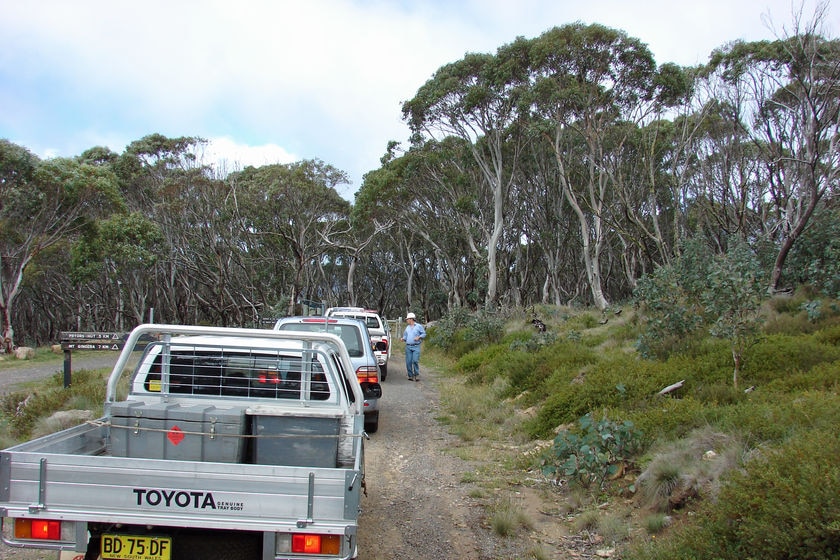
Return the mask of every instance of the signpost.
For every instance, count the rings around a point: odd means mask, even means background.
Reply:
[[[128,333],[124,332],[60,332],[60,339],[61,346],[64,353],[64,388],[69,387],[71,382],[71,354],[72,350],[99,350],[118,351],[123,349]]]

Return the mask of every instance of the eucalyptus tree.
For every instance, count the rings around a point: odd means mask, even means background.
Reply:
[[[475,308],[488,301],[488,287],[493,277],[498,278],[498,269],[489,265],[486,243],[494,236],[496,209],[493,195],[481,169],[474,159],[472,143],[451,135],[439,142],[430,140],[421,146],[416,146],[408,153],[411,157],[409,189],[413,183],[416,194],[412,208],[414,215],[410,222],[413,228],[431,250],[426,272],[434,272],[435,284],[443,286],[447,294],[447,309],[467,305]],[[492,249],[494,256],[501,246],[501,236]]]
[[[412,179],[417,179],[410,171],[410,157],[396,155],[400,145],[395,142],[389,142],[387,153],[381,159],[382,166],[366,174],[356,197],[354,212],[363,212],[378,219],[392,221],[395,225],[390,234],[391,256],[390,260],[393,265],[393,276],[403,279],[398,284],[399,290],[403,295],[395,306],[399,312],[413,305],[415,267],[414,258],[416,247],[421,241],[414,225],[414,216],[412,211],[416,189],[422,182],[412,183]]]
[[[640,276],[652,270],[655,265],[669,263],[673,256],[679,252],[680,240],[688,235],[686,209],[689,197],[689,180],[695,157],[698,131],[705,118],[705,110],[695,93],[696,69],[680,67],[674,64],[667,63],[660,66],[655,77],[656,92],[651,101],[649,119],[639,123],[629,122],[620,125],[626,138],[611,167],[616,194],[616,204],[613,227],[622,247],[621,256],[627,282],[632,288]]]
[[[615,127],[623,123],[642,123],[650,116],[656,88],[656,64],[647,46],[622,32],[601,26],[577,23],[551,29],[528,43],[532,80],[532,110],[546,140],[553,150],[562,192],[577,218],[582,248],[581,253],[593,303],[603,310],[609,303],[604,292],[602,254],[607,244],[609,214],[615,195],[610,161],[621,149],[627,138]]]
[[[229,182],[210,177],[200,169],[180,175],[179,188],[164,194],[160,201],[161,213],[167,216],[166,224],[173,249],[168,257],[174,270],[179,271],[174,281],[179,288],[179,314],[195,314],[193,321],[203,321],[222,326],[242,326],[251,324],[259,318],[265,291],[260,289],[257,265],[246,251],[244,238],[246,232],[243,226],[236,192]]]
[[[40,160],[24,148],[0,139],[0,320],[3,338],[2,348],[9,353],[15,345],[13,322],[14,306],[28,267],[36,256],[81,231],[92,221],[124,206],[118,190],[116,176],[106,168],[63,158]]]
[[[522,160],[519,183],[522,194],[522,205],[523,209],[521,242],[529,248],[534,247],[531,253],[539,256],[535,265],[535,274],[542,274],[537,300],[544,304],[565,305],[580,297],[580,278],[583,272],[580,266],[580,239],[575,226],[575,220],[570,207],[561,193],[557,166],[554,162],[553,152],[545,142],[530,142]]]
[[[131,211],[141,211],[151,216],[160,199],[161,191],[173,185],[180,173],[190,171],[200,167],[196,151],[207,142],[199,137],[185,137],[169,138],[160,134],[151,134],[129,144],[121,155],[110,163],[120,179],[120,187]]]
[[[322,235],[325,244],[337,250],[347,262],[346,289],[347,296],[346,303],[352,306],[359,306],[359,295],[356,288],[355,280],[358,267],[365,253],[376,240],[387,234],[393,224],[392,222],[380,223],[374,219],[369,220],[363,213],[354,208],[348,220],[338,222],[332,231],[326,231]],[[365,274],[372,275],[379,271],[380,267],[372,267],[364,270]],[[364,300],[369,302],[373,292],[367,292]]]
[[[383,166],[364,175],[362,184],[356,195],[350,218],[355,230],[360,229],[354,236],[357,240],[355,265],[365,271],[358,279],[360,285],[358,290],[367,306],[377,309],[383,317],[405,306],[400,304],[406,283],[403,279],[403,263],[398,257],[398,250],[394,240],[399,238],[401,229],[412,225],[410,218],[403,210],[404,191],[400,189],[406,170],[406,162],[397,157],[399,143],[391,141],[388,145],[387,153],[380,159]],[[359,241],[365,245],[360,251]],[[356,287],[355,277],[352,284]],[[351,277],[348,272],[348,284]]]
[[[158,314],[169,321],[188,324],[205,319],[196,297],[197,279],[189,273],[200,268],[195,266],[190,241],[192,225],[185,212],[191,205],[194,197],[199,197],[206,179],[213,177],[211,169],[201,164],[197,155],[206,141],[196,137],[169,138],[159,134],[151,134],[129,144],[123,153],[111,162],[111,166],[119,178],[120,189],[131,212],[139,212],[158,227],[163,239],[154,249],[158,257],[146,278],[147,290],[154,294],[153,301]]]
[[[77,285],[87,290],[94,287],[92,300],[107,307],[110,313],[106,324],[91,323],[87,326],[92,330],[108,328],[120,330],[127,330],[147,319],[149,310],[153,305],[155,293],[148,281],[148,272],[153,269],[160,255],[156,249],[164,239],[157,225],[138,212],[130,213],[120,212],[91,224],[80,236],[72,248],[72,264],[71,275]],[[91,320],[95,317],[87,316],[86,320]]]
[[[350,204],[339,195],[335,187],[348,182],[347,174],[319,160],[304,160],[290,164],[248,167],[232,176],[241,190],[243,201],[240,210],[249,222],[249,246],[256,249],[261,257],[275,261],[276,267],[287,272],[285,294],[288,299],[288,314],[294,314],[297,301],[309,283],[317,282],[318,262],[330,247],[323,242],[349,217]]]
[[[397,157],[393,152],[384,160],[382,168],[368,174],[357,198],[357,204],[375,204],[380,216],[386,215],[395,222],[390,237],[397,246],[394,250],[397,265],[402,268],[406,296],[401,309],[413,307],[414,299],[421,294],[416,283],[423,277],[434,278],[425,284],[446,294],[446,307],[466,305],[469,279],[473,274],[473,264],[485,253],[481,247],[486,234],[485,222],[477,216],[479,200],[487,200],[478,193],[482,180],[466,141],[450,136],[441,141],[431,140],[416,143],[405,153]]]
[[[403,104],[403,115],[413,133],[440,140],[450,135],[465,141],[481,174],[481,179],[487,186],[491,197],[493,212],[492,224],[481,248],[486,258],[488,273],[485,306],[489,307],[496,302],[498,283],[497,248],[504,232],[505,222],[504,210],[512,180],[514,176],[522,142],[518,99],[523,86],[527,84],[527,66],[518,48],[519,43],[499,49],[497,54],[468,54],[461,60],[442,67],[420,88],[414,98]]]
[[[44,345],[58,339],[61,331],[70,328],[81,330],[82,316],[88,317],[87,309],[99,306],[99,299],[89,293],[86,286],[78,286],[72,281],[71,256],[73,238],[66,239],[39,253],[28,265],[16,302],[14,316],[16,331],[24,333],[24,338],[17,337],[16,342],[28,345]],[[84,322],[86,328],[97,323]],[[71,322],[69,318],[76,318],[78,322]]]
[[[726,252],[730,240],[739,239],[743,240],[761,238],[765,221],[762,217],[767,195],[767,183],[766,168],[761,162],[761,156],[755,145],[738,122],[742,110],[740,93],[732,93],[723,88],[715,88],[715,95],[706,104],[706,114],[697,140],[694,144],[694,171],[690,179],[693,229],[702,232],[714,245],[718,252]]]
[[[773,240],[778,248],[768,285],[768,291],[773,292],[779,288],[786,259],[795,243],[805,232],[811,218],[826,196],[835,196],[840,172],[840,40],[825,38],[821,32],[821,26],[826,17],[827,3],[817,5],[812,20],[805,22],[801,10],[789,34],[774,41],[735,42],[714,53],[709,65],[710,71],[745,100],[742,111],[732,119],[759,149],[768,180],[768,197],[771,208]]]

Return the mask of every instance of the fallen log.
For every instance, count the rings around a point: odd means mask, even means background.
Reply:
[[[685,380],[682,380],[678,382],[668,386],[659,391],[657,395],[664,395],[672,392],[683,387]]]

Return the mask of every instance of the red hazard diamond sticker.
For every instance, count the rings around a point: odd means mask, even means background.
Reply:
[[[176,425],[171,428],[167,433],[167,437],[172,444],[176,446],[182,442],[185,436],[182,430]]]

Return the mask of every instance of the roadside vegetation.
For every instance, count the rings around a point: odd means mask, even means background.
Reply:
[[[34,437],[51,433],[78,423],[84,419],[98,418],[102,413],[106,392],[107,379],[110,369],[96,370],[81,369],[73,372],[72,385],[65,389],[63,373],[59,373],[24,388],[2,395],[0,401],[0,444],[3,448]],[[42,349],[40,362],[57,361],[56,355]],[[53,416],[57,411],[75,411],[79,414]]]
[[[546,306],[489,315],[451,314],[429,328],[432,351],[423,356],[444,372],[441,419],[462,441],[453,452],[478,466],[466,479],[481,488],[472,493],[486,505],[489,526],[507,538],[540,539],[524,509],[512,513],[512,496],[528,488],[543,500],[532,515],[564,525],[570,539],[579,536],[602,554],[633,560],[649,559],[840,558],[840,393],[840,302],[803,291],[771,298],[747,298],[718,309],[691,294],[684,301],[700,314],[695,325],[665,328],[643,298],[606,312]],[[753,312],[751,321],[721,337],[716,328],[734,309]],[[550,546],[531,543],[530,557],[550,557]],[[720,278],[709,273],[705,281],[721,292]],[[737,387],[733,381],[734,353],[739,354]],[[533,328],[534,317],[546,324],[545,333]]]

